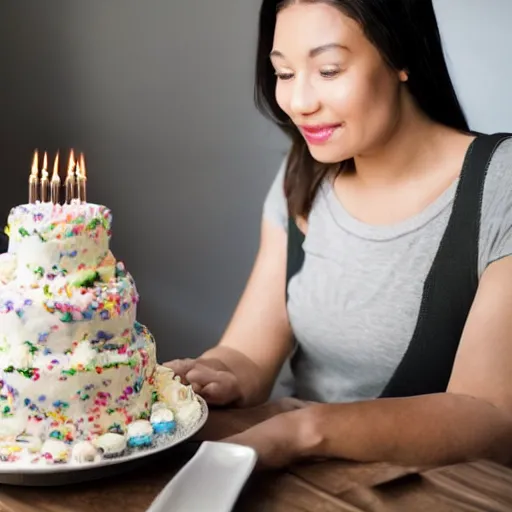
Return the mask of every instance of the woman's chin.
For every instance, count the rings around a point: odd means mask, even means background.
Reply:
[[[324,145],[308,144],[308,147],[311,155],[317,162],[325,164],[336,164],[353,157],[345,151],[340,151],[339,146],[338,148],[328,144]]]

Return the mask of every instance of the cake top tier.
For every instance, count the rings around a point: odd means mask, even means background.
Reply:
[[[82,203],[75,200],[68,204],[38,203],[20,205],[13,208],[9,214],[7,231],[11,241],[17,243],[30,236],[36,236],[43,242],[48,242],[54,240],[59,240],[87,234],[93,237],[99,231],[106,232],[109,238],[112,221],[111,211],[105,206],[89,203]]]
[[[110,210],[104,206],[88,203],[81,203],[76,199],[70,204],[34,203],[18,206],[12,209],[8,219],[9,253],[15,256],[14,264],[15,270],[13,276],[18,284],[31,285],[37,282],[60,275],[74,281],[78,278],[77,273],[85,275],[90,271],[96,271],[98,266],[110,265],[109,261],[109,244],[111,233],[112,216]]]

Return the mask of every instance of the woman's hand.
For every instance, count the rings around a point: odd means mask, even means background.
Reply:
[[[243,432],[222,440],[222,441],[252,447],[258,455],[257,469],[275,469],[282,468],[300,459],[309,457],[317,448],[321,441],[314,429],[314,423],[312,415],[313,409],[309,406],[289,412],[282,413],[254,426]]]
[[[171,361],[163,364],[172,369],[176,375],[180,376],[184,384],[190,384],[195,392],[204,398],[209,404],[220,406],[234,404],[242,398],[241,390],[236,375],[223,363],[216,359],[204,358],[206,359],[184,359]]]

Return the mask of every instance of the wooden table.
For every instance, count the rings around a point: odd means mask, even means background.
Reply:
[[[361,464],[338,461],[296,465],[287,471],[254,474],[240,496],[235,511],[242,512],[448,512],[456,511],[480,512],[510,512],[512,508],[512,469],[485,461],[427,470],[394,466],[387,464]],[[41,488],[0,486],[0,512],[144,512],[163,487],[194,452],[186,445],[182,445],[156,459],[152,459],[140,470],[97,481],[62,487]],[[298,407],[297,401],[286,399],[250,410],[224,411],[211,411],[210,420],[200,435],[201,439],[216,440],[240,431],[281,411]]]

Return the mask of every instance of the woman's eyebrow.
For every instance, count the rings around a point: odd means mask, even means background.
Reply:
[[[327,43],[329,44],[322,45],[314,48],[309,51],[309,57],[315,57],[324,52],[334,49],[340,49],[350,51],[347,47],[338,43]],[[285,58],[284,54],[278,50],[272,50],[269,57]]]

